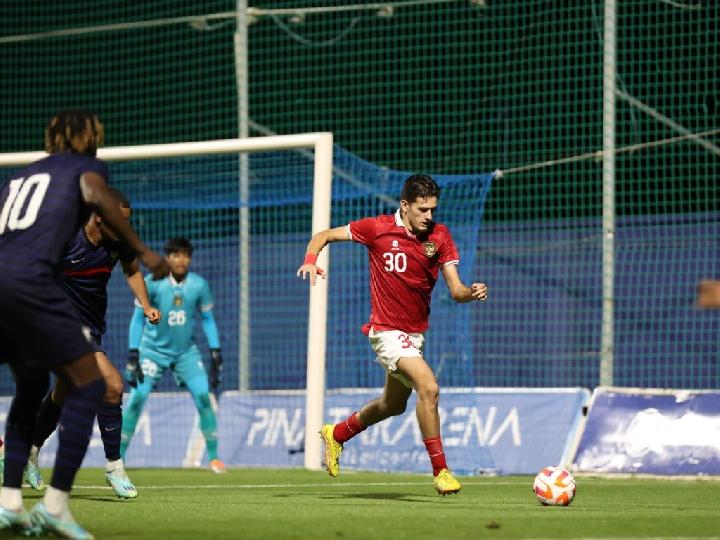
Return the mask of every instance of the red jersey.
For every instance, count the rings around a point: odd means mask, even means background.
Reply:
[[[363,328],[364,333],[371,326],[378,330],[401,330],[406,332],[421,333],[428,328],[431,294],[438,277],[439,268],[445,264],[459,264],[458,251],[446,226],[435,223],[429,232],[417,237],[406,229],[398,212],[394,215],[384,215],[359,220],[349,223],[348,228],[352,240],[367,246],[369,254],[371,309],[370,323]]]

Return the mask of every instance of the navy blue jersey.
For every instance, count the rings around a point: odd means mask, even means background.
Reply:
[[[79,182],[80,176],[87,172],[95,172],[107,178],[107,169],[104,163],[90,156],[62,153],[49,156],[23,168],[0,187],[0,299],[0,342],[3,348],[0,359],[13,363],[39,362],[43,365],[65,364],[95,351],[90,328],[82,324],[78,313],[65,292],[60,288],[56,274],[68,243],[89,217],[90,209],[83,202]]]
[[[68,244],[57,274],[60,286],[64,290],[79,313],[81,320],[98,339],[104,334],[106,326],[105,319],[107,304],[107,285],[113,269],[118,261],[131,262],[136,258],[134,252],[118,241],[105,241],[95,246],[88,238],[83,224]]]
[[[79,182],[80,176],[87,172],[95,172],[108,179],[107,167],[102,161],[90,156],[68,153],[57,153],[35,162],[20,170],[0,187],[0,275],[0,279],[14,281],[18,280],[30,284],[38,278],[52,278],[58,267],[67,244],[89,216],[90,210],[83,202]]]

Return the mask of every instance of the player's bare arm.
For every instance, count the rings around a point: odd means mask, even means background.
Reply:
[[[328,244],[334,242],[351,240],[348,230],[346,226],[334,228],[322,231],[313,235],[307,247],[305,260],[298,270],[296,275],[305,279],[309,274],[311,286],[316,284],[318,274],[325,279],[327,274],[321,269],[317,267],[316,263],[317,257],[324,247]]]
[[[115,200],[108,189],[105,179],[101,175],[94,172],[86,172],[80,176],[80,188],[85,203],[96,211],[98,215],[102,218],[127,246],[137,254],[140,260],[153,274],[157,278],[167,275],[169,268],[165,259],[145,245],[139,238],[121,212]]]
[[[463,284],[459,276],[456,265],[455,264],[441,266],[441,270],[453,300],[459,303],[465,303],[473,301],[483,301],[487,299],[488,291],[486,284],[477,282],[474,283],[469,287]]]
[[[161,318],[161,314],[158,309],[151,305],[147,291],[146,285],[142,275],[138,261],[136,259],[130,262],[120,261],[129,287],[142,307],[145,316],[151,324],[156,324],[160,322]]]

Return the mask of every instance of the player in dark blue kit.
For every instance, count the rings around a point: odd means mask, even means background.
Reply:
[[[123,498],[136,498],[137,490],[127,476],[120,452],[122,417],[123,378],[101,349],[101,338],[106,328],[107,286],[111,273],[117,262],[121,263],[128,284],[141,308],[142,315],[153,325],[160,321],[160,312],[150,304],[144,279],[134,253],[118,240],[117,236],[96,213],[92,212],[90,218],[78,231],[67,247],[58,272],[59,283],[78,311],[82,322],[90,329],[94,341],[100,350],[95,353],[99,368],[105,381],[107,389],[99,408],[97,417],[107,461],[105,474],[106,480],[117,496]],[[36,423],[26,477],[33,489],[44,489],[43,481],[37,466],[39,450],[56,427],[67,390],[63,381],[59,380],[52,392],[47,395],[43,401]],[[131,212],[130,201],[120,192],[111,188],[112,194],[124,217],[129,220]]]
[[[106,184],[108,173],[106,165],[94,157],[104,138],[104,127],[94,115],[85,111],[62,111],[52,118],[45,132],[45,149],[50,155],[16,172],[0,189],[0,342],[3,348],[3,357],[10,365],[16,384],[16,392],[6,420],[4,477],[0,498],[0,529],[12,529],[26,535],[42,531],[73,539],[91,539],[92,535],[75,522],[68,508],[69,495],[76,474],[86,453],[97,411],[106,387],[97,363],[90,329],[83,325],[67,294],[55,278],[66,247],[93,209],[152,273],[165,276],[169,268],[163,258],[143,244],[120,211]],[[31,444],[34,424],[41,401],[48,391],[50,369],[69,386],[59,422],[57,455],[50,485],[41,501],[28,513],[23,506],[21,483]]]

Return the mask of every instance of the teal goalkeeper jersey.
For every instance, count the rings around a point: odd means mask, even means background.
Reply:
[[[195,315],[199,310],[205,312],[212,310],[213,306],[212,295],[207,281],[196,273],[189,272],[183,281],[178,283],[170,276],[160,280],[153,280],[151,275],[146,276],[145,280],[151,305],[160,310],[162,317],[160,322],[156,326],[146,322],[144,327],[141,346],[168,355],[178,355],[184,353],[195,344]]]

